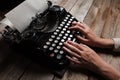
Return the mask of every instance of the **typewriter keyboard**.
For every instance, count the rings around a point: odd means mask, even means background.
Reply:
[[[64,59],[66,54],[65,53],[62,49],[63,45],[63,43],[67,40],[76,41],[75,36],[74,38],[74,34],[81,34],[78,32],[69,30],[68,27],[70,27],[72,22],[76,21],[77,23],[77,19],[75,19],[72,15],[68,14],[59,25],[55,31],[53,33],[45,44],[44,44],[43,48],[49,52],[50,52],[49,56],[52,57],[58,61],[58,62]]]

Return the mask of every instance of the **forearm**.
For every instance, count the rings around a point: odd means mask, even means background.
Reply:
[[[120,77],[120,72],[118,71],[110,65],[104,61],[103,60],[99,60],[93,64],[97,65],[96,66],[96,68],[97,72],[106,78],[110,79],[111,80],[118,80]]]
[[[98,47],[103,48],[112,48],[113,50],[114,46],[114,42],[113,39],[106,39],[100,38],[102,39],[99,39],[98,43]]]

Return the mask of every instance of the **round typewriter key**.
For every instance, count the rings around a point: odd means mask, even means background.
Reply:
[[[66,28],[63,28],[63,31],[66,31]]]
[[[55,38],[55,35],[52,35],[51,38]]]
[[[55,47],[57,45],[53,43],[52,46]]]
[[[57,32],[54,32],[54,35],[57,35]]]
[[[62,29],[62,27],[58,27],[58,29]]]
[[[74,19],[73,15],[71,18]]]
[[[68,36],[72,38],[73,36],[74,35],[70,35]]]
[[[71,21],[73,21],[72,17],[70,20]]]
[[[70,34],[66,33],[65,36],[68,36]]]
[[[69,24],[73,22],[69,21],[68,21]]]
[[[56,43],[58,43],[58,40],[53,41]]]
[[[68,21],[66,20],[68,19],[64,19],[64,22]]]
[[[49,50],[53,50],[55,48],[51,47],[50,46]]]
[[[68,37],[64,36],[63,39],[66,39]]]
[[[68,23],[65,25],[69,26],[71,24]]]
[[[70,15],[67,15],[67,17],[70,17]]]
[[[58,50],[56,49],[55,48],[54,53],[58,53]]]
[[[56,32],[57,32],[61,31],[57,29]]]
[[[71,40],[71,38],[68,38],[68,40]]]
[[[62,22],[63,26],[65,23],[66,22]]]
[[[66,40],[62,39],[61,42],[64,42]]]
[[[68,26],[65,26],[65,28],[68,28]]]
[[[59,54],[55,57],[58,59],[61,59],[62,57],[63,56]]]
[[[57,45],[57,49],[60,49],[62,47],[58,46]]]
[[[59,45],[62,46],[63,44],[64,43],[60,42]]]
[[[62,35],[63,34],[59,34],[60,38]]]
[[[55,38],[58,40],[60,40],[60,37]]]
[[[50,57],[54,57],[55,55],[56,54],[52,53],[51,52]]]
[[[70,33],[70,30],[67,30],[67,33]]]
[[[61,31],[61,34],[64,34],[64,31]]]
[[[46,49],[49,47],[46,45],[44,45],[43,48]]]
[[[63,25],[64,24],[60,24],[61,28]]]
[[[51,39],[50,37],[49,41],[53,41],[52,37]]]
[[[63,54],[64,52],[62,50],[58,53]]]
[[[65,19],[69,19],[69,17],[65,17]]]
[[[50,42],[46,42],[47,45],[50,45]]]

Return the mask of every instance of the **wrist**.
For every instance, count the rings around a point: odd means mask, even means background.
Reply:
[[[118,80],[120,77],[120,72],[118,71],[109,64],[107,63],[103,60],[98,60],[98,62],[97,60],[95,64],[96,68],[96,72],[106,78],[106,77],[110,79],[111,80]]]
[[[104,48],[114,48],[114,43],[113,39],[106,39],[100,38],[99,42],[99,46],[97,47]]]

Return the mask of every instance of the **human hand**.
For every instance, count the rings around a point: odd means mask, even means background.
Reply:
[[[88,26],[89,25],[84,24],[86,23],[80,22],[73,22],[72,27],[68,28],[71,30],[77,30],[81,32],[85,37],[85,38],[78,35],[75,36],[79,39],[77,40],[79,40],[83,43],[90,46],[94,47],[107,48],[113,48],[114,44],[114,41],[111,39],[104,39],[97,36]]]
[[[66,41],[64,44],[63,50],[64,49],[69,55],[70,56],[66,56],[69,60],[80,65],[85,66],[83,67],[87,66],[89,69],[89,67],[94,68],[98,68],[101,67],[97,65],[99,64],[100,65],[101,64],[102,65],[104,61],[97,55],[95,51],[94,51],[90,48],[87,46],[83,44],[79,44],[71,41]]]
[[[66,41],[64,44],[63,48],[68,54],[66,57],[71,61],[80,65],[82,65],[82,67],[86,68],[93,71],[93,72],[97,72],[98,73],[106,78],[106,77],[110,79],[111,80],[118,80],[120,77],[120,72],[118,71],[110,65],[103,60],[97,53],[96,55],[96,52],[92,50],[92,49],[87,46],[83,44],[79,44],[71,41]]]

